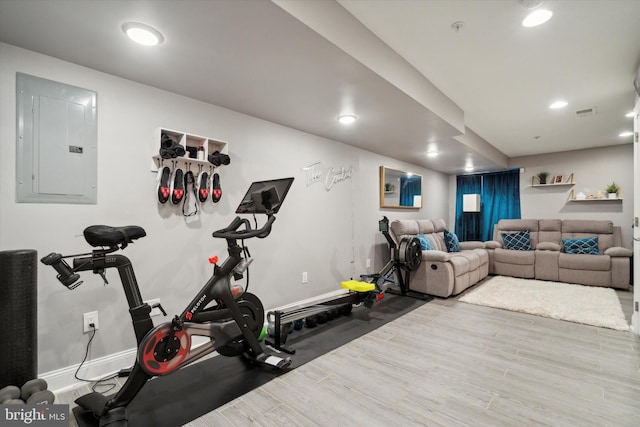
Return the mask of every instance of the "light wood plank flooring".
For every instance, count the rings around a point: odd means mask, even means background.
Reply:
[[[288,373],[192,422],[187,426],[452,426],[640,426],[640,337],[633,334],[462,303],[451,298],[435,300],[380,328]],[[628,321],[631,315],[632,292],[618,291]],[[70,402],[84,390],[57,396],[60,403]]]

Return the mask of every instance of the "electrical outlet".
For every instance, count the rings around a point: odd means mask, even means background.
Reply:
[[[302,272],[302,281],[303,285],[304,283],[308,283],[308,273],[306,272]]]
[[[154,308],[152,308],[152,310],[150,313],[150,317],[162,315],[162,313],[158,307]],[[160,304],[160,302],[161,302],[159,298],[155,299],[144,301],[151,307],[156,304]]]
[[[94,329],[90,326],[90,324],[94,323],[95,330],[99,329],[98,315],[98,311],[94,311],[92,312],[88,312],[83,314],[83,329],[84,333],[90,332]]]
[[[366,259],[366,267],[369,268],[371,267],[371,259]]]

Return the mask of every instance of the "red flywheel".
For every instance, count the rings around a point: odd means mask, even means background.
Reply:
[[[152,375],[165,375],[179,368],[189,352],[191,345],[191,340],[189,334],[183,330],[176,331],[172,334],[170,333],[172,327],[165,324],[159,326],[148,334],[143,340],[142,344],[138,353],[138,361],[142,368],[148,373]]]

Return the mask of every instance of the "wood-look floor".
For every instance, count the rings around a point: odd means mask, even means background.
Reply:
[[[451,299],[437,299],[374,331],[304,365],[191,422],[187,426],[460,426],[640,426],[640,338],[630,332],[617,331],[462,303]],[[633,292],[618,292],[626,317],[630,321]],[[86,389],[58,395],[58,402],[69,403]]]

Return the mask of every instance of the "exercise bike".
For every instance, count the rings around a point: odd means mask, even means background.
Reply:
[[[145,230],[138,226],[114,227],[94,224],[84,230],[85,241],[95,248],[91,253],[64,256],[54,252],[41,259],[44,264],[52,266],[57,272],[57,279],[69,289],[75,289],[81,284],[79,272],[90,271],[101,276],[107,285],[105,269],[117,268],[125,292],[137,342],[137,357],[126,382],[115,396],[109,397],[95,391],[77,399],[76,403],[99,419],[99,426],[128,426],[127,407],[148,381],[155,376],[169,374],[215,351],[224,356],[230,357],[243,355],[250,362],[283,370],[291,365],[291,359],[268,353],[262,347],[258,339],[264,324],[264,308],[259,298],[237,286],[232,286],[231,279],[240,280],[252,261],[243,240],[256,237],[264,238],[269,235],[277,213],[294,179],[287,179],[253,182],[235,213],[265,213],[268,221],[260,228],[252,227],[249,220],[238,216],[226,228],[213,232],[213,237],[226,239],[229,257],[220,264],[213,260],[213,275],[180,314],[169,321],[154,327],[150,314],[152,308],[142,299],[131,261],[123,255],[114,253],[146,235]],[[191,349],[192,335],[208,337],[210,341]],[[73,257],[72,268],[64,259]]]

